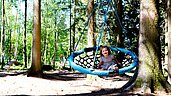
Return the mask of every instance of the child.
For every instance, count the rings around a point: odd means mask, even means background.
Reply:
[[[118,68],[118,63],[120,65],[122,64],[118,62],[116,58],[115,58],[113,54],[111,54],[111,52],[108,46],[102,46],[100,49],[100,57],[101,55],[100,59],[99,68],[105,70],[119,69]]]

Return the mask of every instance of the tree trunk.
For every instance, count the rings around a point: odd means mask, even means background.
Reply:
[[[118,23],[122,23],[118,21],[120,20],[121,22],[122,20],[122,11],[123,7],[122,4],[122,0],[118,0],[117,12],[119,17],[119,20],[117,20],[117,26],[114,32],[116,32],[117,40],[117,47],[119,47],[123,48],[124,46],[123,47],[123,43],[122,30],[123,32],[121,25]],[[125,55],[123,53],[119,53],[119,56],[117,57],[122,57]],[[121,62],[123,58],[116,58]],[[117,18],[116,16],[115,18]]]
[[[25,66],[26,69],[27,67],[27,56],[26,43],[26,38],[27,28],[26,24],[27,26],[26,22],[27,24],[27,0],[25,0],[25,18],[24,27],[23,40],[23,56],[24,62],[23,62]]]
[[[95,27],[94,23],[95,25],[94,20],[94,13],[93,13],[88,23],[88,35],[87,36],[88,40],[88,44],[86,44],[90,47],[92,47],[96,45],[95,34],[94,36],[95,29],[94,25]],[[93,10],[94,4],[94,0],[89,0],[88,3],[88,17],[89,17]],[[93,78],[95,79],[96,78],[92,77],[92,75],[87,74],[87,79],[90,80]]]
[[[75,24],[76,20],[76,0],[74,0],[74,9],[73,16],[74,22],[73,27],[72,40],[72,47],[73,51],[75,51],[75,47],[74,49],[75,45],[75,39],[76,27],[76,22]]]
[[[47,56],[48,42],[48,36],[49,34],[47,30],[48,26],[47,23],[48,23],[46,18],[45,18],[44,19],[45,26],[44,24],[45,28],[44,26],[44,39],[43,37],[44,41],[44,42],[43,46],[44,44],[43,55],[44,55],[43,58],[43,63],[46,64],[47,62]],[[45,16],[44,14],[45,17],[48,15],[45,15],[48,13],[48,9],[47,7],[45,14],[44,12]],[[46,5],[48,5],[46,0],[45,6]]]
[[[15,36],[15,41],[14,45],[15,43],[14,47],[15,45],[14,52],[14,60],[17,60],[17,56],[18,44],[18,36],[20,35],[17,34],[18,32],[19,34],[17,25],[18,21],[18,14],[16,14],[15,29],[14,27],[15,32],[15,33],[14,33],[16,37]]]
[[[57,49],[57,39],[58,35],[57,34],[57,29],[56,31],[57,27],[56,29],[57,25],[57,19],[56,14],[57,16],[57,10],[55,10],[55,15],[54,19],[55,17],[54,25],[55,23],[54,28],[54,33],[55,31],[54,40],[54,48],[53,61],[53,68],[55,68],[55,63],[57,55],[56,57],[56,55],[57,51],[56,53]]]
[[[72,47],[73,49],[72,44],[72,24],[71,26],[72,22],[72,9],[71,11],[72,5],[72,1],[70,0],[70,36],[69,34],[70,42],[69,40],[70,46],[70,56],[72,53]]]
[[[87,34],[88,38],[88,46],[92,46],[91,47],[96,45],[96,41],[94,33],[95,32],[95,28],[94,25],[95,27],[94,23],[95,25],[94,20],[95,22],[94,17],[94,12],[93,15],[92,15],[88,24],[88,36]],[[94,0],[89,0],[88,3],[88,15],[89,17],[92,12],[94,5]]]
[[[117,43],[118,47],[123,47],[123,42],[122,33],[122,29],[120,25],[118,19],[117,21],[117,25],[118,25],[116,29],[117,35]],[[120,21],[123,21],[121,20],[122,18],[122,8],[123,10],[122,4],[122,0],[118,0],[118,4],[117,11]]]
[[[2,25],[1,34],[1,46],[0,50],[1,58],[1,66],[2,64],[1,69],[3,69],[4,64],[5,66],[4,58],[5,52],[4,54],[5,50],[4,48],[6,47],[4,47],[5,35],[5,6],[4,2],[5,4],[4,0],[2,0],[2,23],[1,27]]]
[[[159,34],[157,30],[158,22],[158,16],[156,6],[156,0],[149,0],[147,3],[146,0],[141,0],[140,5],[140,25],[139,44],[139,69],[137,83],[138,85],[138,82],[141,82],[141,91],[145,93],[154,93],[159,91],[168,92],[170,92],[169,91],[166,80],[163,75],[162,72],[162,70],[160,70],[160,43]],[[140,87],[139,85],[138,87]]]
[[[4,59],[5,51],[4,47],[5,49],[4,45],[5,37],[5,6],[4,2],[5,4],[4,0],[2,0],[2,25],[1,38],[1,48],[0,53],[1,51],[1,66],[2,64],[1,69],[3,69],[3,67],[5,64]]]
[[[167,8],[168,22],[168,81],[171,85],[171,0],[168,0],[167,5],[168,7]]]
[[[40,3],[41,5],[41,0],[34,0],[34,23],[33,28],[34,26],[33,31],[33,39],[32,54],[32,63],[31,67],[28,72],[27,76],[40,77],[44,76],[43,75],[42,67],[41,62],[41,37],[40,39],[41,35],[41,17],[40,13],[41,15],[41,11],[40,7],[41,9]]]

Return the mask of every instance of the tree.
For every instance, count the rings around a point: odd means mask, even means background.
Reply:
[[[168,80],[171,85],[171,0],[168,0],[167,5],[168,9],[167,7],[168,22],[168,39],[169,37],[168,42]]]
[[[23,48],[24,46],[23,51],[23,55],[25,67],[27,68],[27,56],[26,43],[26,37],[27,29],[26,31],[27,27],[26,25],[27,21],[27,0],[25,0],[25,19],[24,26],[23,39],[24,39],[23,42]]]
[[[43,46],[44,44],[43,48],[43,52],[42,52],[44,56],[43,57],[43,61],[45,65],[47,62],[47,57],[48,53],[47,55],[48,51],[48,46],[49,42],[48,44],[49,32],[47,30],[49,26],[48,22],[48,18],[43,18],[44,24],[44,33],[43,40],[44,38],[43,43],[44,43]],[[47,0],[45,0],[45,7],[46,5],[44,12],[42,13],[46,13],[44,15],[44,17],[48,17],[48,14],[47,16],[49,9],[48,11],[48,6],[47,8],[48,4]]]
[[[88,24],[88,36],[87,34],[88,38],[88,46],[92,46],[91,47],[96,45],[96,40],[94,35],[95,29],[94,25],[95,27],[94,23],[95,25],[94,20],[95,22],[94,17],[94,12],[93,15],[92,15]],[[91,13],[92,13],[94,5],[94,0],[89,0],[88,3],[88,15],[89,17]]]
[[[4,0],[2,0],[2,24],[1,37],[1,46],[0,50],[1,56],[1,61],[2,65],[1,67],[2,69],[5,63],[4,60],[4,56],[5,52],[4,54],[5,50],[4,48],[6,47],[4,47],[5,35],[5,7]]]
[[[34,13],[34,18],[33,33],[33,39],[32,54],[32,63],[31,67],[28,72],[27,76],[40,77],[44,76],[43,75],[42,67],[41,62],[41,37],[40,39],[41,35],[40,37],[41,33],[41,14],[40,16],[41,9],[40,11],[41,5],[40,7],[41,0],[34,0],[34,11],[33,9]]]
[[[117,37],[117,43],[118,47],[123,47],[123,43],[122,34],[122,28],[119,23],[120,23],[117,19],[117,25],[118,25],[116,29]],[[118,0],[117,12],[120,20],[121,22],[122,12],[122,8],[123,10],[122,4],[122,0]]]
[[[149,0],[147,3],[146,0],[141,0],[140,3],[140,24],[139,43],[139,68],[138,77],[137,81],[140,81],[141,83],[141,91],[147,93],[153,93],[158,91],[169,92],[169,90],[170,90],[167,82],[162,73],[162,71],[160,67],[161,66],[160,59],[160,43],[159,34],[157,29],[158,21],[158,15],[156,5],[157,5],[156,1],[158,0]]]
[[[74,0],[74,4],[73,13],[73,18],[74,22],[73,22],[72,35],[72,46],[74,48],[72,48],[74,52],[75,50],[74,46],[75,48],[75,40],[76,26],[76,2],[78,1]]]

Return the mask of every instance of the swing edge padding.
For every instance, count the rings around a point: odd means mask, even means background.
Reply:
[[[94,50],[95,51],[97,47],[90,47],[88,48],[83,48],[82,50],[75,52],[69,56],[68,60],[69,62],[69,64],[73,69],[85,74],[88,74],[102,76],[107,76],[112,73],[111,70],[97,70],[86,68],[81,67],[83,66],[78,65],[74,62],[74,58],[79,55],[84,53],[85,52],[89,52]],[[128,66],[126,67],[121,68],[116,71],[115,69],[113,72],[113,73],[117,72],[119,74],[125,74],[123,73],[128,72],[135,68],[137,65],[138,67],[138,57],[135,55],[137,54],[135,54],[129,50],[121,48],[115,47],[116,48],[112,47],[108,47],[113,51],[119,51],[129,55],[133,57],[134,62]],[[98,48],[99,50],[99,47]]]

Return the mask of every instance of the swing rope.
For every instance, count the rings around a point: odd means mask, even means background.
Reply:
[[[104,1],[101,1],[100,4],[100,6],[102,6],[102,10],[104,14],[103,13],[103,18],[104,22],[102,23],[102,27],[100,31],[100,36],[99,36],[97,45],[94,58],[93,62],[95,65],[95,61],[98,61],[96,59],[98,50],[99,48],[101,39],[103,34],[105,24],[107,27],[107,22],[106,24],[107,18],[107,14],[109,9],[109,2],[107,5],[108,7],[104,6],[103,5],[102,3],[104,3]]]
[[[81,33],[80,37],[79,37],[77,42],[76,43],[75,48],[74,46],[74,51],[75,51],[78,45],[78,44],[80,41],[85,30],[88,25],[88,24],[90,20],[90,19],[95,11],[95,10],[98,6],[98,4],[95,4],[94,8],[93,9],[88,18],[88,20],[85,25],[82,32]]]
[[[100,6],[102,6],[102,11],[105,11],[103,16],[104,22],[107,27],[107,29],[110,30],[110,29],[107,24],[106,21],[107,21],[106,16],[107,18],[107,13],[109,12],[109,8],[108,10],[109,7],[111,3],[111,5],[114,11],[114,15],[115,14],[120,26],[121,26],[122,29],[124,33],[125,39],[129,47],[130,48],[131,48],[130,41],[130,39],[128,39],[127,32],[124,27],[123,27],[121,22],[119,18],[119,16],[116,10],[115,6],[112,1],[112,0],[100,0]],[[90,19],[98,6],[98,2],[99,4],[98,0],[96,0],[96,2],[93,9],[88,18],[88,20],[85,25],[82,32],[81,33],[81,34],[77,41],[73,50],[75,51],[78,45],[78,44],[80,41],[82,37],[82,35],[83,35],[86,28],[87,27],[90,20]],[[102,3],[104,2],[105,1],[109,4],[107,4],[108,7],[104,6],[103,5]],[[108,35],[110,39],[108,40],[112,40],[111,39],[109,32],[110,31],[106,31],[108,32]],[[102,38],[98,39],[98,45],[97,46],[101,45],[100,44],[100,39]],[[123,0],[122,1],[125,6],[125,1]],[[99,33],[102,34],[102,32]],[[107,9],[105,9],[106,7]],[[104,30],[104,27],[103,28]]]
[[[127,32],[123,26],[119,18],[119,16],[116,10],[115,6],[112,1],[112,0],[111,1],[111,3],[115,14],[120,26],[122,29],[124,33],[125,38],[129,47],[130,49],[131,47],[130,42],[130,38],[129,40],[128,37],[126,34]],[[122,0],[124,4],[125,4],[124,1],[125,0]]]
[[[106,28],[109,30],[111,30],[108,25],[106,21],[107,21],[107,15],[109,11],[109,7],[112,7],[113,11],[114,9],[114,14],[115,14],[117,19],[119,23],[119,24],[123,30],[125,38],[127,39],[126,31],[122,25],[118,15],[116,11],[116,9],[112,1],[113,0],[100,0],[100,4],[99,6],[102,7],[103,16],[103,20],[102,27],[100,30],[100,34],[98,40],[97,46],[95,47],[85,48],[80,51],[74,52],[73,55],[72,53],[68,59],[70,66],[71,66],[76,70],[77,70],[82,73],[95,75],[104,76],[109,76],[111,74],[115,73],[124,74],[124,73],[129,71],[136,67],[138,64],[138,57],[132,51],[121,48],[117,48],[111,47],[109,48],[113,51],[117,51],[125,53],[125,55],[129,55],[133,59],[132,63],[125,67],[115,70],[99,70],[89,69],[90,67],[85,67],[85,63],[80,65],[80,63],[84,63],[86,62],[87,64],[90,62],[82,61],[78,61],[77,65],[74,61],[74,58],[81,55],[82,54],[86,52],[95,51],[95,55],[92,63],[95,64],[97,55],[97,51],[98,51],[100,47],[99,47],[102,36],[103,35],[104,27],[107,26]],[[92,15],[95,11],[98,6],[98,2],[99,4],[98,0],[96,0],[96,3],[89,17],[88,16],[88,20],[84,27],[83,32],[82,30],[81,35],[76,44],[74,50],[75,51],[77,46],[78,46],[79,41],[80,41],[82,36],[84,32],[86,27],[87,27],[89,22]],[[86,56],[85,58],[80,58],[83,60],[88,60]],[[129,46],[130,48],[130,42],[127,42]],[[108,34],[110,37],[109,31]],[[91,66],[92,69],[92,67],[90,63],[89,65]],[[105,3],[104,5],[103,7],[103,3]],[[87,54],[85,55],[89,57]],[[82,66],[83,65],[84,65],[84,67]]]
[[[100,2],[100,6],[102,6],[102,8],[103,14],[104,12],[103,16],[103,20],[104,20],[101,31],[100,32],[100,37],[99,37],[97,46],[94,58],[94,61],[93,61],[95,65],[96,57],[97,53],[99,45],[100,45],[100,41],[102,36],[102,33],[104,29],[104,25],[106,25],[108,30],[109,30],[110,30],[110,29],[107,24],[106,22],[107,20],[107,15],[109,11],[110,3],[114,11],[114,15],[115,14],[120,26],[121,26],[122,29],[124,33],[124,35],[127,41],[129,48],[131,48],[130,41],[127,36],[126,34],[127,32],[124,27],[123,27],[121,22],[119,18],[119,16],[116,11],[115,5],[113,4],[112,0],[106,0],[105,2],[108,2],[106,3],[108,4],[103,6],[102,2],[103,4],[104,2],[103,0]],[[111,40],[110,34],[109,31],[106,32],[108,32],[109,40]]]

